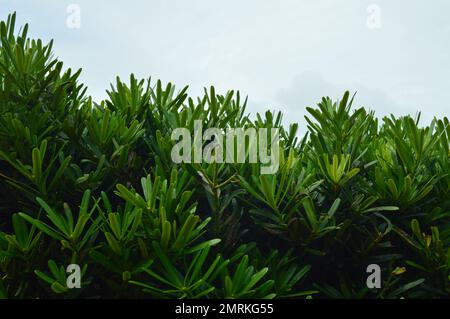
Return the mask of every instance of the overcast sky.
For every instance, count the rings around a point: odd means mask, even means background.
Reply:
[[[237,1],[191,0],[102,1],[84,0],[73,1],[57,0],[0,0],[0,16],[3,20],[11,11],[17,11],[19,25],[29,22],[31,36],[48,40],[53,38],[55,55],[65,62],[68,67],[83,68],[82,80],[88,87],[88,93],[98,100],[105,98],[105,91],[117,75],[125,79],[132,73],[142,77],[174,82],[178,88],[189,84],[191,96],[201,94],[204,86],[214,85],[216,90],[224,93],[229,89],[240,90],[242,94],[249,96],[249,110],[253,112],[269,109],[284,110],[286,122],[303,122],[304,108],[316,104],[323,95],[338,98],[346,90],[357,91],[356,105],[371,108],[380,116],[392,113],[398,115],[422,111],[424,120],[429,121],[434,116],[449,116],[450,70],[450,1],[446,0],[383,0],[375,1],[355,0],[337,1],[315,0],[280,1],[244,0]],[[80,9],[79,29],[74,22],[76,8]]]

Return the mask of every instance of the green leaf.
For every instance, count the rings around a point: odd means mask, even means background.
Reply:
[[[394,296],[395,297],[399,296],[405,292],[423,283],[425,281],[424,277],[404,285],[391,293],[390,296]]]
[[[328,215],[330,218],[333,217],[338,208],[340,204],[341,200],[340,198],[337,198],[333,203],[331,207],[328,212]]]
[[[316,229],[318,222],[314,208],[312,201],[308,196],[303,202],[303,206],[305,210],[306,214],[306,216],[313,230]]]
[[[61,234],[56,230],[48,226],[42,222],[31,217],[23,213],[19,213],[20,216],[45,233],[51,237],[52,237],[58,240],[63,240],[64,238],[62,234]]]
[[[221,239],[213,239],[201,243],[193,247],[186,250],[185,252],[186,254],[190,254],[204,249],[207,247],[210,247],[215,245],[221,242]]]

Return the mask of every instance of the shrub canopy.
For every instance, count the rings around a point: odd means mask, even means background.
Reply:
[[[0,27],[0,296],[8,298],[92,297],[161,298],[282,298],[311,296],[315,298],[350,298],[450,297],[450,257],[450,126],[447,118],[435,119],[427,126],[419,126],[419,118],[389,116],[379,121],[373,112],[353,107],[353,99],[347,91],[338,102],[324,97],[316,107],[307,108],[307,134],[299,139],[296,124],[282,128],[282,113],[267,112],[252,119],[246,112],[247,99],[232,90],[221,96],[212,86],[199,98],[189,98],[186,87],[178,91],[172,84],[136,79],[132,74],[126,83],[118,78],[107,92],[108,99],[95,103],[78,79],[80,71],[64,70],[62,62],[52,56],[52,44],[27,38],[28,25],[16,31],[14,13]],[[260,174],[260,164],[243,163],[175,164],[171,159],[171,132],[180,126],[192,130],[196,119],[205,127],[280,128],[280,166],[275,174]],[[382,288],[370,289],[366,286],[367,266],[378,263],[382,272]],[[79,264],[82,276],[81,289],[69,289],[66,284],[68,264]]]

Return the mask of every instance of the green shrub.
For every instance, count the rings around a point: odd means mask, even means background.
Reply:
[[[173,85],[136,79],[132,74],[128,84],[118,79],[108,92],[108,98],[98,104],[85,94],[86,89],[78,80],[80,71],[63,70],[63,64],[52,56],[52,45],[27,38],[27,26],[15,32],[15,14],[0,24],[0,264],[0,297],[7,298],[284,298],[380,298],[421,297],[448,298],[450,294],[450,127],[448,119],[435,119],[427,126],[419,126],[419,118],[386,116],[380,123],[374,113],[352,108],[353,100],[347,91],[339,102],[324,97],[316,108],[307,108],[308,134],[299,140],[296,124],[282,128],[282,113],[267,112],[253,119],[245,112],[247,101],[234,90],[220,96],[212,87],[201,97],[193,99],[187,95],[187,88],[177,91]],[[218,163],[174,164],[170,155],[174,143],[169,136],[176,127],[193,128],[196,119],[205,127],[280,128],[280,166],[274,175],[261,175],[259,164],[240,163],[232,164]],[[366,288],[367,266],[374,263],[381,265],[383,286],[379,289]],[[81,265],[81,289],[69,289],[66,284],[68,264]]]

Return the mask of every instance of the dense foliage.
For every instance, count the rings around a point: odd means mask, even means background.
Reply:
[[[188,97],[187,88],[177,91],[172,84],[139,80],[132,75],[127,84],[118,78],[108,92],[108,98],[98,104],[85,95],[85,87],[77,81],[81,71],[64,70],[62,63],[52,56],[52,44],[27,38],[27,25],[18,31],[14,29],[15,14],[0,26],[0,296],[8,298],[102,298],[286,298],[290,297],[337,298],[376,298],[425,297],[448,298],[450,294],[450,127],[448,119],[434,119],[429,126],[418,126],[419,118],[390,116],[378,121],[373,112],[351,107],[353,100],[347,91],[339,102],[324,97],[316,108],[307,108],[308,134],[299,140],[295,124],[283,130],[281,113],[268,112],[253,119],[245,112],[247,100],[232,90],[221,96],[211,86],[201,98]],[[276,174],[260,175],[259,164],[174,164],[169,156],[174,143],[169,136],[175,127],[193,128],[194,120],[201,120],[204,127],[281,127],[280,167]],[[366,288],[367,266],[376,263],[382,268],[382,286],[379,290]],[[82,288],[68,290],[66,266],[73,263],[82,267]]]

